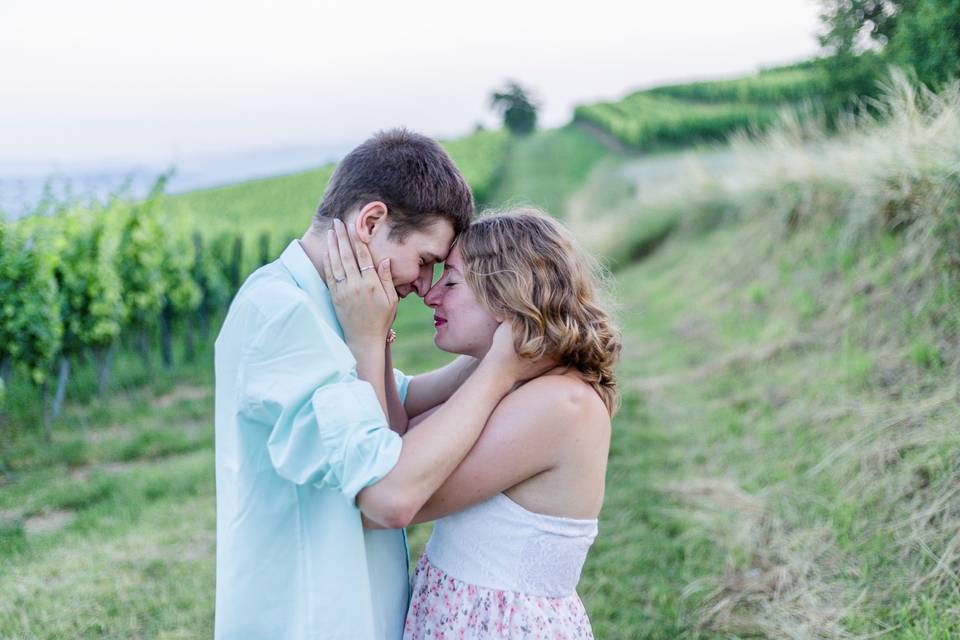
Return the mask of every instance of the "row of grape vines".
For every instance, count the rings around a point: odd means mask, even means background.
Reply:
[[[164,183],[160,178],[148,198],[140,200],[116,198],[105,205],[63,208],[54,215],[33,216],[14,222],[0,222],[0,418],[4,412],[4,390],[15,379],[36,389],[46,436],[50,436],[51,424],[61,413],[72,366],[81,359],[95,363],[99,395],[109,393],[116,352],[121,342],[135,346],[149,370],[159,353],[160,365],[169,370],[174,367],[174,339],[184,340],[183,354],[194,354],[197,341],[209,337],[211,321],[223,311],[249,270],[276,257],[269,233],[262,233],[249,248],[243,234],[223,233],[205,236],[201,228],[165,224],[159,209]]]
[[[755,75],[732,79],[663,86],[634,92],[617,101],[576,106],[574,120],[612,135],[629,147],[645,150],[661,147],[671,147],[706,141],[722,141],[735,131],[747,129],[762,129],[776,121],[785,108],[808,108],[829,96],[829,85],[825,71],[811,61],[797,65],[765,70]]]

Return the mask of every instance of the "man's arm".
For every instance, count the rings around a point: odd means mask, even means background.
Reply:
[[[485,424],[497,405],[518,380],[546,367],[522,363],[513,352],[512,326],[505,323],[497,330],[491,350],[464,384],[435,412],[403,436],[403,444],[398,462],[383,478],[360,491],[357,497],[357,505],[369,519],[389,528],[405,527],[463,459],[477,440]]]
[[[417,416],[447,401],[477,367],[479,360],[470,356],[461,355],[452,362],[436,370],[415,376],[411,379],[404,405],[407,416]]]
[[[257,334],[241,346],[241,362],[237,376],[238,410],[242,417],[270,428],[266,443],[269,460],[278,475],[296,484],[335,490],[352,502],[360,490],[382,478],[397,463],[402,445],[401,437],[387,428],[385,416],[372,384],[358,378],[349,350],[340,337],[309,305],[294,295],[273,304],[257,316]]]

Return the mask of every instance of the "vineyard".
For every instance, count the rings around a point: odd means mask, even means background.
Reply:
[[[149,197],[139,202],[116,200],[100,208],[66,208],[52,216],[36,216],[3,225],[0,256],[0,298],[4,299],[0,324],[0,355],[5,389],[4,419],[17,427],[42,422],[49,440],[51,423],[60,415],[72,368],[81,361],[93,360],[97,373],[97,394],[103,398],[111,388],[111,375],[118,347],[124,343],[139,353],[148,372],[158,351],[161,365],[168,370],[174,367],[174,334],[182,337],[185,353],[192,354],[196,341],[209,335],[215,316],[222,312],[251,263],[271,259],[267,248],[268,236],[262,236],[258,255],[244,256],[250,249],[237,234],[170,233],[160,221],[159,206],[164,179],[160,179]]]
[[[736,130],[751,128],[762,129],[774,122],[782,109],[818,102],[828,94],[828,79],[822,69],[812,63],[762,71],[754,76],[725,80],[664,86],[632,93],[618,101],[579,106],[575,111],[575,121],[597,128],[613,136],[628,146],[640,149],[677,146],[694,142],[723,140]]]
[[[142,376],[149,378],[157,366],[172,372],[178,352],[185,359],[193,358],[199,340],[208,340],[231,298],[249,272],[276,258],[290,240],[303,234],[332,170],[332,165],[296,174],[172,196],[163,194],[166,177],[161,175],[149,196],[140,200],[117,197],[102,205],[44,204],[51,212],[0,225],[0,398],[0,420],[16,429],[42,424],[48,442],[78,365],[92,364],[96,374],[96,396],[108,395],[118,348],[138,354]],[[502,131],[485,131],[445,144],[471,184],[479,203],[494,190],[509,138]],[[18,463],[4,455],[0,465],[10,468]],[[92,390],[73,388],[74,394],[89,398]]]

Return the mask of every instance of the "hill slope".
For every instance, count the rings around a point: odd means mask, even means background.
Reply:
[[[673,148],[699,142],[721,141],[736,130],[764,128],[777,120],[779,111],[818,102],[827,96],[828,90],[827,76],[815,61],[790,66],[763,70],[754,75],[731,79],[662,86],[633,92],[619,100],[577,106],[574,121],[611,135],[628,147],[647,150],[666,147]]]
[[[943,640],[960,636],[960,200],[960,90],[930,97],[901,82],[888,100],[886,123],[865,122],[835,138],[788,121],[759,142],[745,140],[709,153],[666,154],[638,160],[541,152],[569,146],[593,148],[576,133],[546,132],[518,143],[507,157],[525,166],[504,165],[503,198],[550,198],[580,239],[617,268],[612,281],[626,340],[620,375],[624,406],[616,416],[600,535],[590,553],[579,588],[599,638],[835,638],[873,636]],[[51,447],[18,454],[30,462],[0,484],[0,594],[0,637],[185,637],[211,633],[213,602],[212,372],[197,364],[180,384],[138,373],[153,384],[92,407],[71,405]],[[401,313],[395,363],[414,373],[449,357],[433,349],[428,309],[409,299]],[[421,551],[430,527],[411,531],[411,555]],[[235,190],[260,199],[255,183]],[[210,361],[208,342],[198,361]]]
[[[897,638],[953,638],[960,633],[960,384],[960,189],[954,168],[960,164],[960,95],[956,87],[935,97],[894,78],[881,124],[867,118],[835,139],[814,127],[787,122],[758,143],[742,139],[731,149],[705,154],[646,159],[594,174],[575,199],[569,222],[599,254],[623,256],[616,281],[626,335],[622,373],[627,401],[616,427],[603,532],[584,579],[601,638],[752,635],[776,638],[838,638],[889,632]],[[630,262],[631,248],[659,234],[642,262]],[[606,194],[603,218],[589,204]]]

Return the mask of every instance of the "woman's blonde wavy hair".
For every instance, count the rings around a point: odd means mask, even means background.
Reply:
[[[487,214],[472,223],[460,236],[457,243],[464,260],[464,277],[479,302],[494,316],[514,321],[517,354],[533,358],[547,356],[554,358],[562,365],[576,369],[601,397],[611,416],[618,406],[617,380],[614,371],[621,349],[621,334],[600,300],[601,275],[595,261],[581,249],[568,231],[556,219],[535,208],[520,208]]]

